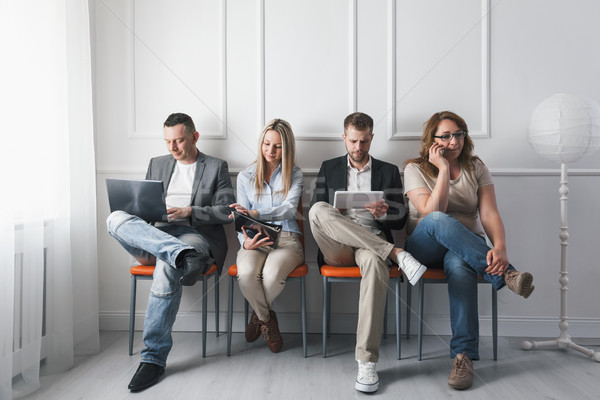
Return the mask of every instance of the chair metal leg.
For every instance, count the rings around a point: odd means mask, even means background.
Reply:
[[[215,291],[214,289],[215,297],[215,327],[216,337],[218,337],[220,333],[219,324],[220,315],[219,312],[220,308],[219,307],[219,289],[220,277],[219,273],[215,273],[214,276]]]
[[[423,278],[419,282],[419,300],[418,311],[419,315],[418,328],[418,355],[417,359],[421,362],[422,352],[423,326],[424,302],[424,287],[425,287]]]
[[[401,322],[400,315],[401,317],[400,308],[400,297],[401,293],[400,288],[400,278],[395,278],[395,306],[396,328],[396,335],[397,355],[397,359],[400,360],[401,358],[401,344],[400,340]]]
[[[388,298],[389,298],[387,290],[386,291],[386,298],[384,312],[384,321],[383,338],[387,338],[388,334],[387,336],[388,312]]]
[[[228,306],[228,308],[227,337],[227,356],[230,356],[231,350],[232,328],[232,323],[233,309],[232,311],[233,303],[233,293],[234,277],[230,275],[229,280]]]
[[[328,301],[329,300],[328,291],[329,284],[326,276],[323,276],[323,299],[322,322],[323,325],[322,330],[322,357],[326,359],[326,350],[328,331],[328,321],[329,317],[328,312],[329,308]]]
[[[244,328],[249,322],[249,305],[248,301],[247,301],[244,296],[244,307],[245,313]]]
[[[327,303],[328,307],[327,312],[327,337],[330,337],[331,331],[331,305],[332,303],[331,298],[332,296],[331,283],[328,279],[327,282]]]
[[[131,280],[130,303],[130,310],[129,333],[129,356],[133,355],[132,354],[133,343],[135,324],[135,316],[136,294],[137,279],[135,275],[131,275]]]
[[[493,358],[496,362],[497,358],[497,352],[498,330],[498,323],[497,300],[497,292],[492,286],[492,322],[493,344]]]
[[[206,347],[207,325],[207,295],[208,297],[207,290],[207,277],[203,275],[202,282],[202,357],[204,358],[206,355]]]
[[[407,284],[406,313],[406,339],[410,339],[410,327],[412,312],[411,304],[412,302],[412,285],[407,280]]]
[[[307,324],[306,317],[306,307],[305,276],[300,277],[301,285],[301,307],[302,329],[303,353],[304,358],[308,357],[307,356],[307,331],[306,322]]]

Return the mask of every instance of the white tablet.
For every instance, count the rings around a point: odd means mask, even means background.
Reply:
[[[382,200],[384,195],[384,191],[336,191],[334,197],[334,202],[333,207],[339,209],[364,209],[365,205],[374,202],[378,202]]]

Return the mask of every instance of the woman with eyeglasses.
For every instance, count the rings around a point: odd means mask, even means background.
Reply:
[[[270,350],[275,353],[281,350],[283,342],[279,329],[276,315],[272,308],[275,298],[282,292],[288,274],[304,262],[304,252],[300,239],[301,232],[296,220],[296,215],[303,188],[303,173],[295,164],[295,142],[292,129],[288,122],[280,119],[273,119],[263,129],[258,142],[258,156],[256,161],[237,176],[237,203],[229,205],[239,212],[261,221],[281,225],[282,229],[276,248],[270,238],[259,233],[251,235],[243,228],[243,233],[238,234],[241,246],[237,256],[238,282],[242,293],[252,307],[253,312],[245,333],[247,342],[254,342],[262,333]]]
[[[498,211],[493,182],[490,172],[480,158],[472,154],[474,145],[468,134],[468,127],[463,118],[450,111],[437,112],[426,121],[421,141],[420,157],[406,161],[404,171],[405,194],[409,200],[408,238],[404,248],[428,268],[443,268],[448,282],[452,336],[450,346],[450,353],[454,363],[448,382],[454,389],[466,389],[472,385],[473,377],[472,360],[479,360],[478,347],[479,333],[477,295],[477,280],[479,275],[490,282],[496,290],[505,286],[526,299],[534,290],[532,274],[518,271],[508,262],[504,226]],[[493,245],[491,249],[486,242],[486,235]]]

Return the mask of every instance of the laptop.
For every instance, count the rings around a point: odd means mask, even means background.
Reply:
[[[382,200],[384,195],[384,191],[336,191],[334,195],[334,202],[333,207],[339,209],[364,209],[367,204],[374,202],[378,202]]]
[[[252,238],[260,232],[263,236],[263,237],[268,236],[274,244],[272,246],[273,248],[277,248],[278,240],[282,227],[279,225],[262,222],[243,214],[233,210],[236,232],[244,233],[241,228],[244,227],[249,237]]]
[[[141,218],[148,222],[168,222],[165,201],[163,182],[155,180],[141,180],[127,179],[107,178],[106,182],[110,208],[111,212],[121,210]]]

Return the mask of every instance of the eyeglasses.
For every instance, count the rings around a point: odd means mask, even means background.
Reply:
[[[436,138],[440,138],[443,141],[449,141],[453,138],[455,138],[458,140],[463,139],[467,134],[464,130],[460,130],[456,132],[451,134],[452,133],[445,133],[441,135],[437,136],[435,135],[432,137]]]

